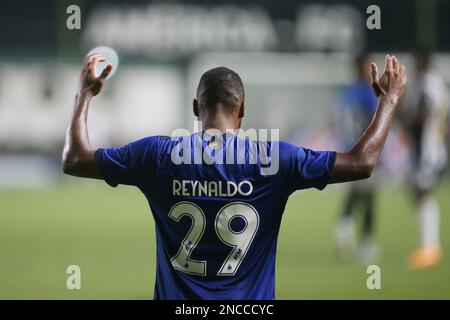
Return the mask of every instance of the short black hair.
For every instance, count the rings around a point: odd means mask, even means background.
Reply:
[[[197,99],[200,106],[205,107],[213,111],[219,103],[221,104],[230,110],[244,102],[245,96],[243,83],[239,75],[231,69],[224,67],[216,67],[205,72],[200,79],[197,90]]]

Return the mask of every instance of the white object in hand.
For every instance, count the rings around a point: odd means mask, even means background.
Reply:
[[[96,68],[96,76],[100,75],[103,70],[108,64],[112,64],[112,69],[110,73],[107,78],[110,78],[117,70],[119,63],[119,58],[115,50],[109,47],[104,46],[100,46],[88,51],[90,52],[86,55],[88,56],[94,54],[99,54],[105,57],[106,61],[102,62],[98,62]]]

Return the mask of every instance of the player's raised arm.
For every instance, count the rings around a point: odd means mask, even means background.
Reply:
[[[102,177],[96,162],[95,151],[91,146],[89,139],[87,125],[87,119],[89,104],[93,96],[97,95],[101,90],[106,78],[112,70],[112,66],[108,65],[98,77],[95,73],[95,67],[98,62],[106,61],[101,55],[94,54],[87,57],[80,76],[79,88],[75,98],[75,104],[71,121],[67,130],[62,158],[62,165],[64,173],[76,176],[101,179]]]
[[[330,183],[336,183],[356,180],[368,178],[371,174],[378,161],[389,131],[391,125],[395,107],[403,94],[407,80],[404,65],[401,65],[395,56],[386,55],[386,61],[385,70],[382,76],[378,80],[378,69],[375,63],[371,63],[372,75],[372,85],[378,98],[378,106],[375,114],[371,122],[366,130],[350,151],[337,154],[335,164],[331,176]]]

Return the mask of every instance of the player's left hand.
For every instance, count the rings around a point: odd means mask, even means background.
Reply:
[[[80,77],[80,83],[79,88],[80,94],[89,94],[93,96],[97,95],[103,87],[105,80],[110,73],[112,69],[112,65],[108,64],[103,70],[101,74],[98,77],[95,72],[97,63],[106,61],[104,57],[98,54],[94,54],[86,57],[85,62]]]
[[[385,60],[385,71],[379,79],[378,76],[378,66],[374,63],[371,64],[372,82],[372,86],[377,97],[382,96],[390,96],[397,103],[402,96],[404,92],[407,80],[405,66],[401,64],[395,56],[386,55]]]

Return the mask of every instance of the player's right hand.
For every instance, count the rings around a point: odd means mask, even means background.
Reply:
[[[93,96],[97,95],[101,90],[103,86],[104,82],[106,78],[110,73],[112,69],[112,65],[108,64],[98,77],[95,72],[97,63],[106,61],[104,57],[98,54],[94,54],[86,57],[85,62],[80,77],[79,90],[80,94],[89,94]]]
[[[377,96],[385,96],[393,99],[396,104],[404,92],[407,80],[405,66],[399,63],[398,59],[394,56],[386,55],[385,62],[385,70],[381,77],[382,78],[378,78],[378,69],[376,63],[371,63],[372,86]]]

